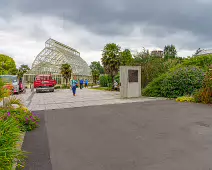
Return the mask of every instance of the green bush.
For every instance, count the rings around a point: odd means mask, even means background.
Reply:
[[[116,78],[114,78],[117,83],[120,83],[120,73],[117,73],[119,74],[114,77]]]
[[[60,89],[62,87],[58,86],[53,87],[56,89]]]
[[[13,108],[0,108],[0,116],[6,119],[7,117],[11,117],[18,121],[20,130],[23,132],[27,131],[31,131],[36,128],[38,127],[39,118],[38,115],[35,114],[29,111],[27,108],[22,107],[20,108],[15,109]]]
[[[3,118],[3,116],[0,116],[0,169],[12,169],[13,166],[15,162],[16,161],[20,162],[18,164],[20,167],[23,163],[25,158],[25,153],[18,148],[17,147],[17,143],[20,142],[21,132],[19,128],[19,123],[12,117]]]
[[[68,83],[67,85],[67,87],[64,83],[61,88],[64,89],[69,89],[70,87]]]
[[[105,76],[100,76],[100,86],[103,87],[111,87],[112,85],[112,80],[111,76],[107,75],[103,75]]]
[[[0,77],[0,100],[1,102],[4,97],[8,97],[10,94],[9,90],[5,88],[4,87],[5,84],[4,83]]]
[[[194,95],[194,98],[196,102],[199,102],[207,104],[212,103],[212,78],[211,80],[212,76],[212,73],[208,72],[207,72],[203,82],[203,84],[201,88],[202,89],[197,90]]]
[[[204,73],[203,70],[193,66],[187,66],[189,67],[178,68],[162,75],[152,81],[146,88],[142,90],[142,94],[146,96],[157,97],[162,97],[175,98],[181,96],[189,95],[193,94],[196,90],[201,88],[203,81],[204,77]]]
[[[203,69],[205,71],[207,71],[209,66],[212,64],[212,55],[210,54],[208,55],[196,56],[185,59],[182,64],[185,66],[196,66]]]

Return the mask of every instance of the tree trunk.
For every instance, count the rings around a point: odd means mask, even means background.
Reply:
[[[112,90],[114,90],[114,75],[111,75],[112,79]]]
[[[66,78],[66,88],[67,86],[67,82],[68,80]]]

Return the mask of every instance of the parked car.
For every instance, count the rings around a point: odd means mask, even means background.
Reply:
[[[22,82],[22,79],[18,79],[18,76],[16,75],[1,75],[0,77],[3,81],[5,84],[4,88],[5,88],[11,91],[11,94],[17,93],[18,95],[20,92],[24,92],[25,90],[25,88]]]
[[[38,75],[35,77],[34,84],[34,88],[36,89],[36,93],[43,91],[45,91],[54,92],[54,88],[57,83],[53,78],[52,80],[52,76],[49,74],[41,74],[43,75]]]

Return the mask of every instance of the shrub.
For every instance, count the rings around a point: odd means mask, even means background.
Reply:
[[[19,124],[15,119],[11,117],[7,117],[7,119],[6,119],[1,116],[0,117],[0,165],[1,169],[12,169],[13,166],[15,162],[16,161],[20,162],[18,164],[20,167],[23,163],[25,156],[24,152],[20,150],[17,148],[17,144],[20,140],[21,132],[18,126],[19,126]]]
[[[119,73],[114,77],[116,78],[114,78],[117,83],[120,83],[120,73]]]
[[[10,91],[8,89],[4,88],[4,81],[3,83],[2,79],[0,79],[0,102],[4,97],[8,97],[10,95]]]
[[[67,87],[64,83],[60,88],[65,89],[70,89],[70,85],[67,85]]]
[[[13,117],[14,119],[18,121],[21,132],[30,131],[38,127],[38,123],[39,119],[38,115],[35,114],[29,111],[27,108],[22,107],[20,108],[16,108],[18,109],[12,108],[0,108],[0,115],[4,118],[6,119],[9,116]]]
[[[111,76],[105,75],[104,76],[100,76],[100,86],[103,87],[111,87],[112,85],[112,80]]]
[[[179,97],[175,100],[178,102],[195,102],[195,101],[194,97],[186,96],[181,96],[183,97]]]
[[[204,71],[196,67],[190,66],[189,67],[177,68],[177,69],[164,74],[153,80],[142,92],[142,94],[146,96],[157,97],[162,97],[175,98],[179,96],[189,95],[193,94],[196,89],[200,89],[204,78]]]
[[[24,105],[23,104],[22,101],[14,96],[10,96],[8,99],[8,100],[5,106],[8,107],[12,107],[13,104],[16,104],[20,106],[20,107]]]
[[[189,66],[193,65],[191,66],[196,66],[203,69],[205,71],[207,71],[208,67],[212,64],[212,55],[210,54],[208,55],[196,56],[188,58],[183,61],[183,65],[185,66]]]
[[[206,104],[211,103],[212,103],[212,73],[208,72],[207,73],[204,79],[202,88],[196,91],[194,95],[195,101],[197,102],[201,102]]]
[[[53,87],[56,89],[60,89],[62,87],[58,86]]]

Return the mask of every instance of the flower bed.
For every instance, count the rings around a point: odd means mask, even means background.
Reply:
[[[9,108],[0,108],[0,167],[3,169],[13,169],[15,164],[18,162],[17,166],[19,167],[23,167],[25,158],[26,156],[26,152],[22,151],[21,150],[19,146],[18,148],[18,144],[20,145],[24,132],[33,130],[34,129],[38,126],[39,116],[29,111],[26,107],[20,106],[21,107],[16,109],[11,107]]]

